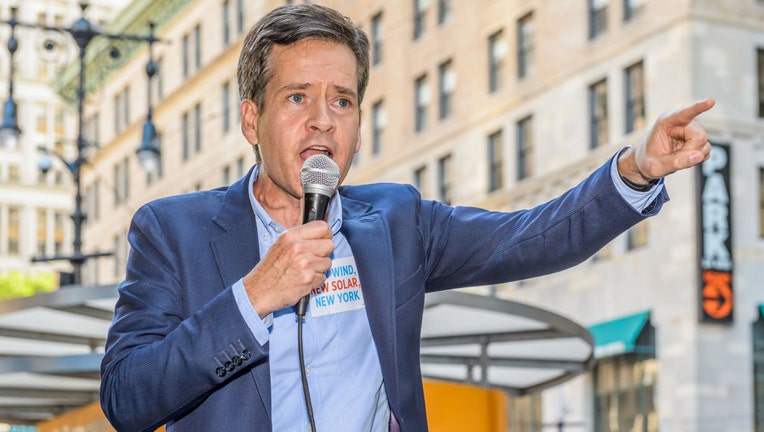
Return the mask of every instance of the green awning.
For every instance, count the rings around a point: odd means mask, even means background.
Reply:
[[[594,352],[595,358],[601,358],[634,352],[636,345],[636,340],[649,319],[650,311],[638,313],[613,320],[593,325],[587,328],[594,338],[595,347]]]

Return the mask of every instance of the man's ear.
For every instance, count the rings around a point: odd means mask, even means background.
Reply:
[[[257,122],[259,115],[256,103],[250,99],[245,99],[241,104],[240,108],[241,120],[241,127],[242,133],[249,143],[253,145],[259,144],[259,141],[257,127]]]

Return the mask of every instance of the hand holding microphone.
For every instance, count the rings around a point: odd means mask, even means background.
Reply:
[[[326,216],[329,200],[339,182],[339,169],[331,159],[324,155],[313,155],[303,163],[300,176],[303,187],[303,225],[289,230],[278,237],[267,254],[262,259],[244,278],[244,284],[250,300],[261,318],[272,312],[294,304],[300,316],[304,315],[310,295],[305,295],[295,304],[296,299],[313,288],[320,286],[326,278],[324,274],[331,264],[329,257],[334,248],[331,230],[324,224],[308,224],[314,221],[323,220]]]
[[[303,188],[303,210],[302,223],[305,224],[313,221],[325,219],[329,201],[339,182],[339,168],[329,157],[321,154],[308,157],[303,164],[300,174],[301,181]],[[304,316],[310,298],[307,294],[299,300],[295,307],[297,315]]]

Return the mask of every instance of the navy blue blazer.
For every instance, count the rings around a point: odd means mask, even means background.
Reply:
[[[229,187],[161,199],[141,207],[134,216],[128,235],[131,246],[125,279],[121,285],[102,365],[101,404],[109,420],[118,431],[151,431],[166,423],[168,431],[271,431],[271,405],[268,346],[259,346],[240,314],[230,287],[257,264],[259,257],[255,217],[249,204],[246,176]],[[389,404],[404,431],[427,431],[427,427],[420,367],[420,332],[425,292],[525,279],[557,271],[580,263],[632,225],[657,212],[668,197],[665,191],[642,213],[636,211],[615,191],[607,163],[576,187],[556,199],[529,210],[506,213],[463,207],[451,207],[423,199],[412,186],[387,184],[340,187],[343,207],[342,230],[354,252],[372,333],[379,355]]]

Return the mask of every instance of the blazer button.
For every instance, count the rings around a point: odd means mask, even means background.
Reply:
[[[240,353],[240,358],[244,361],[251,359],[251,353],[249,350],[245,349]]]
[[[643,209],[641,213],[643,214],[647,214],[653,210],[655,208],[657,200],[653,200],[645,209]]]
[[[229,372],[233,371],[235,369],[235,365],[232,362],[228,361],[224,364],[226,370]]]
[[[225,376],[227,372],[225,368],[223,367],[217,367],[215,371],[217,376],[222,378],[223,377]]]
[[[233,363],[233,365],[237,367],[241,365],[242,363],[242,358],[239,356],[233,356],[231,359],[231,363]]]

